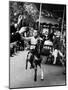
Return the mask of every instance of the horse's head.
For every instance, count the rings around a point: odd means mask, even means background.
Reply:
[[[40,52],[41,40],[37,40],[36,49],[39,54]]]

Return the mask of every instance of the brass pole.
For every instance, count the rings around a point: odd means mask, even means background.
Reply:
[[[40,8],[39,19],[39,33],[40,31],[40,23],[41,13],[42,7],[42,3],[40,3]]]

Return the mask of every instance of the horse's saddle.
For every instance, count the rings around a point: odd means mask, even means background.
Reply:
[[[46,40],[46,42],[45,40],[43,46],[41,50],[41,54],[47,56],[50,54],[50,50],[52,49],[53,44],[50,40]]]

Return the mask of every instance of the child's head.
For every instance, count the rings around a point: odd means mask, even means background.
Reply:
[[[37,37],[36,36],[38,35],[37,30],[34,30],[33,32],[33,36]]]
[[[44,36],[48,36],[49,30],[45,28],[44,28],[42,32]]]

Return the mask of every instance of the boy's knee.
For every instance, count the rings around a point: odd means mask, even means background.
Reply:
[[[27,57],[29,60],[32,54],[30,52]]]

